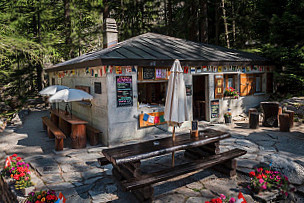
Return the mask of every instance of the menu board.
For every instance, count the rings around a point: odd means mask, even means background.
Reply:
[[[192,85],[186,85],[186,96],[191,96],[192,94]]]
[[[198,121],[192,121],[192,131],[197,131],[198,129]]]
[[[155,79],[155,68],[143,68],[143,79],[146,80],[151,80]]]
[[[211,102],[211,118],[219,118],[219,100],[214,100],[212,101]]]
[[[132,85],[132,76],[116,76],[116,82],[117,100],[117,107],[120,107],[133,106],[133,102]]]

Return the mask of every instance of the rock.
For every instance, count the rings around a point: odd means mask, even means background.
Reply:
[[[155,199],[154,203],[162,203],[166,202],[167,203],[171,203],[184,202],[187,197],[184,196],[180,194],[172,193],[167,193],[165,194],[164,194],[160,196],[153,198]]]
[[[302,185],[304,182],[304,167],[293,161],[289,158],[287,157],[283,157],[278,154],[271,154],[273,155],[266,156],[265,159],[272,163],[272,168],[280,171],[286,176],[289,178],[290,183],[298,185]]]
[[[106,191],[109,193],[113,193],[117,191],[117,186],[114,184],[110,184],[106,185]]]
[[[60,191],[62,191],[66,189],[72,188],[74,187],[73,184],[67,182],[63,182],[63,183],[56,184],[52,184],[48,185],[49,188],[53,190]]]
[[[95,178],[85,179],[84,184],[86,184],[90,185],[94,183],[100,179],[104,177],[93,177]]]
[[[186,202],[187,203],[201,203],[207,201],[211,200],[210,199],[205,197],[189,197]]]
[[[253,169],[259,165],[260,163],[256,161],[247,159],[238,159],[237,163],[237,167],[239,167]]]
[[[106,175],[112,175],[112,171],[113,167],[111,164],[106,165],[104,166],[104,170],[106,173]]]
[[[58,174],[53,174],[51,175],[45,175],[40,178],[44,181],[44,182],[48,184],[59,183],[64,182],[64,181],[60,175]]]
[[[98,177],[102,176],[104,170],[99,168],[93,168],[95,169],[91,169],[86,171],[82,173],[82,178],[83,176],[84,180],[86,180],[93,177]]]

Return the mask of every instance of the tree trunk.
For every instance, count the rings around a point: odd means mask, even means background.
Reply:
[[[200,0],[200,32],[200,42],[207,43],[208,43],[208,9],[207,0]]]
[[[225,31],[225,35],[227,46],[227,48],[230,48],[229,34],[228,30],[228,26],[226,14],[225,5],[225,0],[222,0],[222,7],[223,15],[224,25]]]
[[[219,31],[220,17],[219,19],[220,13],[219,15],[220,5],[219,0],[215,0],[216,4],[215,2],[215,44],[218,45],[219,45]]]
[[[168,0],[168,10],[167,8],[168,12],[168,34],[171,36],[173,34],[172,23],[173,19],[172,18],[172,0]]]
[[[103,3],[104,6],[103,11],[103,21],[105,21],[105,19],[109,17],[109,7],[108,0],[104,0]]]
[[[71,24],[70,7],[70,0],[64,0],[64,21],[65,29],[64,33],[65,37],[66,53],[66,58],[64,59],[68,59],[73,57],[72,54],[72,40],[71,35],[72,31]]]
[[[232,1],[232,13],[233,19],[232,24],[233,38],[233,43],[235,46],[236,38],[236,23],[235,8],[234,1]]]

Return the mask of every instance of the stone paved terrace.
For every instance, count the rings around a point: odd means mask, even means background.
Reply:
[[[183,202],[190,203],[203,202],[222,193],[228,195],[236,196],[239,190],[244,192],[247,202],[255,202],[247,193],[246,184],[249,178],[245,175],[256,166],[263,164],[267,165],[272,162],[273,167],[280,168],[289,177],[291,182],[296,186],[298,191],[296,194],[297,202],[304,202],[304,126],[297,123],[290,133],[279,132],[279,128],[266,128],[262,127],[257,130],[252,130],[247,128],[247,124],[243,122],[236,123],[232,126],[216,124],[212,125],[201,122],[199,128],[211,128],[228,131],[232,134],[232,138],[221,141],[221,152],[236,147],[244,149],[249,152],[238,159],[238,176],[234,178],[230,179],[212,170],[207,170],[182,176],[156,185],[155,188],[155,198],[154,202],[158,203],[167,202]],[[35,173],[33,179],[36,184],[37,190],[48,188],[60,191],[67,197],[69,203],[82,202],[110,202],[120,203],[137,202],[133,195],[127,192],[122,192],[111,172],[111,165],[107,165],[102,167],[98,166],[97,158],[102,157],[101,151],[106,147],[98,146],[93,147],[88,145],[87,149],[74,149],[66,148],[61,152],[54,152],[54,140],[50,140],[42,128],[41,117],[47,115],[48,111],[41,111],[37,109],[30,112],[23,120],[23,125],[18,127],[8,127],[4,132],[0,134],[0,161],[2,166],[6,156],[16,153],[30,163]],[[144,161],[142,165],[143,169],[154,168],[159,168],[171,165],[171,155],[167,155]],[[180,152],[176,154],[176,164],[180,163],[180,158],[184,155]],[[159,137],[166,136],[171,136],[170,132],[155,136]],[[149,140],[155,137],[150,135]]]

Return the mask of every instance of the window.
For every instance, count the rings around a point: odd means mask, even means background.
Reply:
[[[225,78],[224,86],[226,90],[226,88],[228,88],[232,87],[232,88],[236,89],[235,87],[237,86],[235,85],[236,79],[236,74],[226,74],[224,78]]]
[[[257,74],[255,78],[255,85],[256,89],[255,87],[255,92],[257,92],[257,93],[262,91],[262,75],[258,74]]]
[[[102,92],[101,86],[101,82],[94,82],[94,90],[95,94],[101,94]]]
[[[262,74],[241,74],[240,77],[240,96],[244,96],[253,95],[254,93],[258,93],[262,92]]]
[[[139,103],[140,103],[156,105],[162,104],[160,105],[165,105],[166,92],[167,88],[167,82],[159,82],[157,83],[138,83],[138,99]]]

